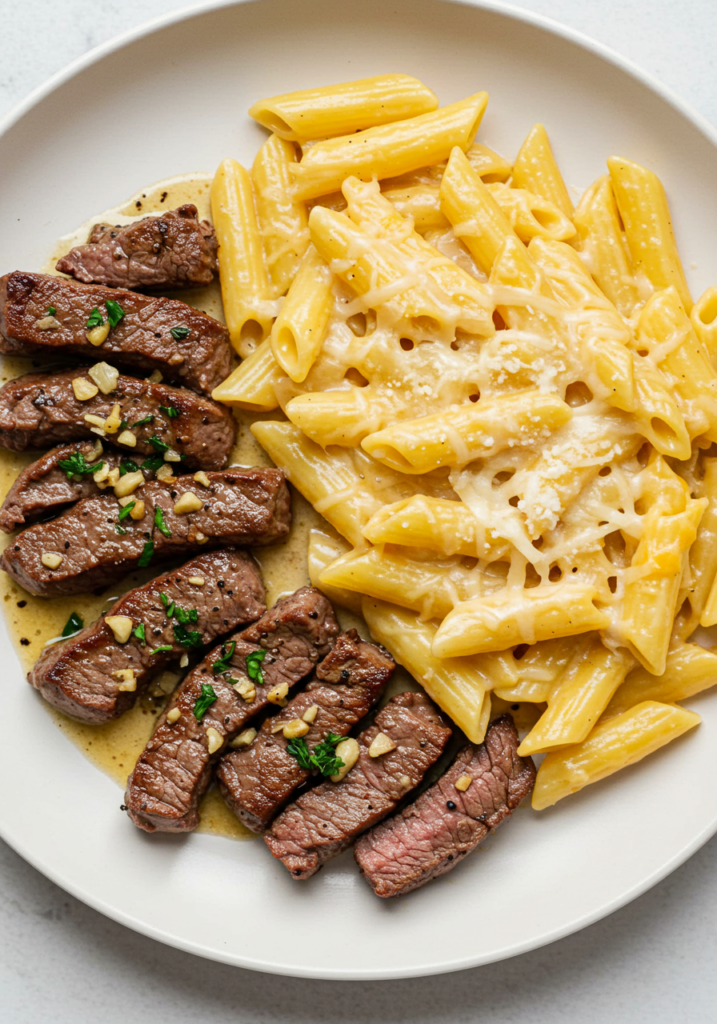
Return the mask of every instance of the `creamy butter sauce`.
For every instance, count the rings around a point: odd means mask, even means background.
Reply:
[[[0,573],[0,592],[9,632],[25,673],[32,667],[47,642],[59,636],[72,611],[76,611],[88,625],[126,591],[156,576],[156,569],[136,572],[98,597],[92,594],[48,600],[27,594],[4,573]],[[40,700],[56,724],[84,755],[122,787],[151,734],[158,717],[178,676],[166,672],[127,714],[107,725],[79,724]],[[152,213],[173,209],[184,203],[195,203],[200,218],[209,218],[210,174],[197,174],[172,178],[158,183],[133,196],[130,200],[89,220],[75,232],[59,240],[42,272],[54,273],[54,263],[72,247],[85,243],[92,225],[100,221],[123,225]],[[252,551],[259,564],[266,588],[268,604],[308,583],[307,556],[309,534],[313,527],[332,532],[325,520],[296,491],[292,492],[293,525],[286,543]],[[201,831],[236,839],[254,838],[226,807],[217,789],[211,788],[201,803]],[[265,415],[236,411],[241,430],[229,464],[243,466],[272,466],[272,462],[250,433],[249,424],[260,418],[284,418],[280,410]],[[37,453],[16,453],[0,450],[0,501],[4,498],[19,472],[37,457]],[[224,322],[219,285],[180,293],[173,295]],[[46,366],[37,359],[3,358],[1,382]],[[336,609],[343,629],[356,627],[364,637],[370,636],[365,623],[351,612]],[[397,690],[416,686],[401,670]],[[13,539],[0,533],[0,551]]]

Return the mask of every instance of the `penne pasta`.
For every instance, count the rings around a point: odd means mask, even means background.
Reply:
[[[545,127],[541,124],[536,124],[528,135],[519,152],[513,168],[513,187],[521,189],[525,189],[552,203],[570,219],[573,214],[573,207],[560,171],[554,157]]]
[[[334,304],[332,288],[333,277],[327,265],[312,244],[305,254],[294,278],[283,306],[273,325],[270,338],[272,351],[277,362],[292,380],[299,382],[304,380],[318,355],[326,333]]]
[[[604,719],[620,714],[645,701],[655,701],[670,704],[687,699],[717,684],[717,654],[695,644],[673,643],[668,651],[664,673],[656,675],[639,666],[632,670],[611,699],[604,712]]]
[[[311,584],[322,591],[329,599],[333,603],[348,609],[358,615],[362,615],[362,596],[352,591],[330,586],[321,582],[321,574],[332,563],[347,553],[350,549],[349,545],[319,530],[312,529],[309,536],[308,559],[308,571]]]
[[[296,199],[306,200],[337,191],[347,177],[354,175],[365,180],[395,177],[447,158],[454,145],[466,149],[472,143],[488,102],[488,94],[483,91],[454,104],[405,120],[317,143],[307,151],[294,171]]]
[[[597,180],[584,194],[573,216],[573,222],[578,234],[572,243],[580,253],[585,264],[599,288],[622,316],[628,317],[632,315],[640,299],[640,295],[630,254],[626,244],[609,176],[605,175]]]
[[[265,339],[212,393],[213,400],[259,412],[267,412],[276,409],[279,404],[276,395],[276,386],[282,376],[282,372],[273,355],[269,339]]]
[[[376,76],[332,86],[327,86],[287,93],[257,102],[249,110],[250,116],[283,139],[302,141],[327,138],[410,118],[433,111],[438,107],[438,101],[433,92],[417,79],[403,73]]]
[[[273,289],[274,297],[282,296],[286,293],[299,267],[302,258],[309,244],[308,213],[304,204],[296,200],[293,195],[293,180],[289,168],[297,162],[295,146],[276,135],[271,135],[258,152],[252,168],[252,178],[259,231],[262,239],[268,277]]]

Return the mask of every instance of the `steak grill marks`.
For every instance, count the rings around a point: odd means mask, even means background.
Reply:
[[[84,284],[54,276],[17,271],[0,278],[0,352],[18,355],[42,355],[53,359],[67,355],[96,359],[100,358],[145,371],[160,370],[165,377],[205,394],[210,394],[229,374],[231,367],[231,350],[227,328],[211,317],[178,300],[144,295],[131,291]],[[97,347],[89,343],[87,322],[96,308],[107,322],[106,305],[107,301],[119,304],[125,316],[110,331],[103,343]],[[55,308],[54,323],[48,329],[47,318],[49,308]]]
[[[386,650],[360,640],[355,629],[339,637],[333,649],[316,669],[316,678],[277,715],[265,721],[249,749],[229,752],[222,757],[217,772],[217,779],[225,800],[240,820],[253,831],[262,831],[288,801],[295,790],[310,778],[310,772],[302,768],[296,758],[287,751],[288,740],[276,729],[279,724],[302,718],[314,706],[317,712],[304,739],[311,750],[331,733],[343,737],[366,715],[379,698],[395,669],[395,663]]]
[[[532,790],[535,777],[535,768],[530,758],[524,759],[518,755],[518,735],[511,717],[505,714],[490,725],[484,743],[477,747],[470,744],[462,749],[448,771],[413,803],[392,818],[378,825],[359,839],[354,852],[359,867],[376,894],[382,897],[397,896],[411,891],[451,870],[509,815]],[[460,778],[472,780],[463,792],[455,787]]]
[[[86,244],[74,248],[56,264],[56,269],[84,283],[95,283],[117,288],[139,289],[149,291],[205,287],[213,281],[217,268],[217,240],[212,224],[198,220],[196,205],[186,204],[172,211],[145,218],[125,226],[114,226],[102,223],[95,224]]]
[[[147,831],[189,832],[199,823],[198,804],[209,783],[212,763],[217,760],[225,744],[259,713],[268,707],[267,695],[272,688],[285,681],[290,688],[309,674],[319,658],[328,652],[339,629],[331,605],[319,591],[306,587],[279,602],[247,629],[227,639],[210,653],[181,683],[129,778],[125,801],[129,815],[135,825]],[[263,682],[252,681],[256,696],[250,702],[239,694],[230,680],[249,682],[245,660],[249,654],[266,651],[261,664]],[[199,722],[193,712],[202,684],[211,683],[217,698]],[[216,674],[211,670],[215,662],[230,652],[230,643],[235,643],[225,674]],[[207,731],[213,728],[224,744],[209,754]]]
[[[203,546],[267,544],[283,538],[288,533],[291,517],[289,492],[282,472],[274,469],[249,469],[207,474],[211,485],[207,488],[195,482],[192,476],[178,477],[174,483],[148,481],[132,496],[145,502],[145,513],[141,520],[124,519],[125,534],[118,534],[117,527],[120,506],[117,498],[108,493],[82,500],[54,520],[28,527],[3,552],[0,565],[18,584],[31,593],[46,596],[74,594],[108,585],[136,567],[149,544],[153,544],[152,563],[199,549]],[[204,502],[199,511],[179,514],[173,511],[177,499],[189,490]],[[41,559],[46,552],[60,553],[63,562],[56,568],[48,568]],[[161,529],[157,527],[157,510],[161,510]]]
[[[129,592],[113,605],[106,615],[131,618],[133,631],[125,643],[118,643],[104,616],[74,636],[46,648],[28,676],[28,680],[50,704],[79,721],[101,724],[117,717],[133,705],[137,697],[155,675],[186,652],[186,647],[177,640],[174,630],[176,619],[167,618],[167,608],[160,595],[186,609],[197,609],[197,622],[189,628],[200,633],[202,644],[210,643],[223,633],[258,618],[265,610],[263,584],[254,563],[245,553],[229,548],[195,557],[180,568]],[[114,673],[130,669],[135,672],[136,690],[120,689],[127,682]],[[133,630],[144,625],[144,643]],[[191,580],[205,580],[201,586]]]
[[[106,420],[116,403],[120,406],[120,416],[135,436],[135,446],[121,445],[119,440],[124,428],[102,435],[103,443],[123,447],[130,456],[156,457],[164,444],[182,456],[182,467],[186,469],[222,469],[226,463],[236,439],[237,425],[230,409],[188,390],[120,375],[115,390],[108,395],[99,392],[93,399],[78,401],[71,382],[79,377],[91,382],[85,367],[49,373],[32,373],[10,381],[0,389],[0,446],[16,451],[93,438],[92,422],[85,419],[88,414]],[[177,415],[168,415],[167,409],[174,409]]]
[[[410,790],[419,784],[428,769],[438,760],[452,732],[446,721],[423,693],[406,692],[392,698],[378,714],[373,725],[359,735],[360,756],[354,767],[340,783],[326,782],[302,795],[278,816],[264,838],[272,854],[282,861],[295,879],[302,880],[310,877],[328,860],[349,847],[361,833],[391,813]],[[394,750],[373,759],[368,751],[379,731],[385,734],[396,744]]]

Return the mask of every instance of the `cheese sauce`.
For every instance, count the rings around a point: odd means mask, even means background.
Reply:
[[[49,600],[27,594],[4,573],[0,573],[0,590],[7,626],[25,674],[32,667],[46,643],[58,637],[73,610],[89,625],[124,592],[150,579],[157,571],[136,572],[98,597],[90,594]],[[179,676],[166,672],[132,710],[108,725],[86,725],[74,721],[40,701],[59,729],[95,764],[122,787],[153,730],[156,720]],[[210,174],[180,176],[157,183],[123,204],[89,220],[74,233],[59,240],[42,272],[53,273],[55,262],[71,248],[86,241],[91,225],[100,221],[124,225],[151,213],[171,210],[184,203],[195,203],[200,219],[209,217]],[[255,549],[252,553],[259,564],[266,589],[268,605],[309,582],[307,566],[308,539],[311,528],[331,529],[296,490],[292,492],[293,525],[287,542],[272,547]],[[201,831],[236,839],[254,838],[227,808],[216,789],[212,787],[201,804]],[[250,433],[249,424],[263,416],[235,411],[240,423],[239,438],[229,461],[232,466],[271,466],[271,461]],[[16,453],[0,450],[0,501],[4,498],[19,472],[36,458],[38,453]],[[205,289],[177,293],[173,295],[224,322],[219,285],[215,284]],[[43,367],[39,360],[4,358],[0,383]],[[364,622],[351,613],[337,609],[343,629],[356,626],[365,637],[369,635]],[[13,539],[0,533],[0,551]],[[270,418],[281,418],[280,411],[264,414]],[[401,689],[407,688],[407,679],[402,672]]]

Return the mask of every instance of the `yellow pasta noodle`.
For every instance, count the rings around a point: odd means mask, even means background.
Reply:
[[[252,168],[252,177],[259,230],[262,238],[268,276],[275,296],[280,296],[285,294],[298,269],[301,259],[309,244],[308,213],[304,204],[293,197],[293,179],[288,167],[297,163],[295,147],[276,135],[271,135],[258,152]]]
[[[365,526],[363,532],[364,536],[374,544],[392,544],[431,549],[446,555],[458,554],[485,559],[494,559],[507,552],[507,544],[499,539],[490,536],[474,514],[463,503],[424,495],[415,495],[380,509]]]
[[[292,380],[300,382],[305,379],[319,352],[325,336],[334,303],[332,288],[332,275],[328,267],[313,245],[310,245],[294,278],[283,306],[272,328],[271,345],[275,359]]]
[[[653,701],[646,701],[598,725],[585,742],[547,754],[539,769],[533,793],[532,805],[535,810],[542,810],[577,791],[639,761],[700,723],[700,718],[697,714],[678,707]]]
[[[417,79],[404,74],[387,74],[336,85],[291,92],[259,101],[250,108],[249,114],[261,124],[284,139],[303,141],[348,134],[363,129],[409,118],[435,110],[439,105],[435,95]]]
[[[691,322],[698,339],[709,357],[713,366],[717,363],[717,287],[709,287],[700,297],[694,305],[691,312]]]
[[[395,177],[447,158],[454,145],[465,149],[472,143],[488,102],[487,93],[481,92],[456,103],[416,117],[318,143],[308,150],[294,171],[297,198],[307,200],[338,190],[346,177],[354,175],[366,180]]]
[[[333,562],[348,552],[349,546],[345,543],[319,530],[313,529],[310,533],[308,555],[308,568],[311,584],[324,592],[333,603],[349,609],[357,615],[362,615],[362,596],[355,592],[335,587],[322,583],[320,578],[323,571]]]
[[[218,257],[223,305],[232,345],[242,357],[248,356],[269,333],[274,313],[271,290],[265,264],[262,244],[257,222],[252,183],[249,173],[235,160],[227,159],[220,164],[213,181],[211,191],[212,216],[219,243]]]
[[[630,672],[605,709],[604,718],[613,717],[647,700],[670,704],[687,699],[717,684],[717,654],[695,644],[677,643],[669,648],[664,672],[658,676],[639,666]]]
[[[554,156],[545,127],[541,124],[536,124],[531,131],[520,149],[513,168],[513,183],[514,187],[528,190],[554,204],[568,217],[572,217],[573,206]]]
[[[282,371],[274,358],[269,339],[265,339],[212,393],[214,400],[249,410],[267,412],[277,408],[279,404],[275,388],[282,375]]]

